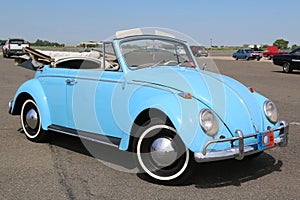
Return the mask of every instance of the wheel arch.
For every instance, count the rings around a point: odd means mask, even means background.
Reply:
[[[42,129],[47,130],[49,125],[51,125],[51,116],[46,96],[41,85],[40,84],[35,78],[24,83],[18,90],[15,96],[13,103],[12,112],[11,110],[12,115],[20,115],[23,103],[28,99],[30,99],[34,100],[38,107],[42,120]]]
[[[130,135],[130,139],[128,149],[130,151],[134,151],[133,142],[136,133],[138,129],[146,123],[152,118],[156,118],[160,119],[165,122],[165,124],[174,128],[175,130],[176,128],[173,122],[169,116],[164,112],[161,110],[157,108],[146,108],[137,115],[131,128]]]

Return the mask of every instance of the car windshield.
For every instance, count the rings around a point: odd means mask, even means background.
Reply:
[[[296,49],[291,52],[291,54],[300,55],[300,48],[298,49]]]
[[[26,42],[23,40],[10,40],[10,44],[23,44]]]
[[[125,59],[128,67],[133,70],[139,69],[147,67],[164,66],[174,66],[191,67],[195,67],[193,60],[187,48],[189,48],[183,43],[160,39],[140,39],[136,40],[132,40],[121,43],[121,49]]]

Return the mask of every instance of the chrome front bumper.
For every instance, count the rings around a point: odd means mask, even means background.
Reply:
[[[210,141],[205,144],[203,149],[202,152],[195,152],[194,155],[196,162],[206,162],[222,160],[233,158],[234,158],[238,160],[242,160],[245,156],[253,154],[278,146],[283,147],[287,146],[288,142],[288,135],[289,127],[288,123],[284,121],[280,121],[280,126],[277,128],[271,129],[265,132],[252,134],[244,136],[242,132],[243,131],[238,130],[235,132],[239,135],[236,137],[213,140]],[[280,131],[278,137],[274,138],[274,145],[270,147],[267,147],[263,149],[257,149],[257,144],[250,145],[248,146],[244,146],[244,139],[252,137],[256,137],[261,134],[269,132],[270,132],[274,131]],[[238,141],[238,145],[235,147],[228,149],[216,151],[213,151],[207,152],[208,147],[212,144],[222,143],[225,142],[229,142],[232,144],[234,141]]]

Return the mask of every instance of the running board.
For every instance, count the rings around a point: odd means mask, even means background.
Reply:
[[[92,133],[78,130],[68,128],[56,125],[50,125],[49,127],[48,125],[48,130],[56,132],[61,133],[72,136],[78,137],[81,139],[89,140],[90,141],[99,143],[107,145],[118,148],[121,141],[121,139],[119,138],[114,137],[110,136],[106,136],[99,134]]]

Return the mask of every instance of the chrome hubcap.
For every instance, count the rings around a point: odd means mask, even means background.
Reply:
[[[284,71],[287,72],[289,69],[289,64],[287,63],[285,63],[283,69],[284,67]]]
[[[170,138],[158,138],[152,143],[151,147],[151,151],[150,153],[151,157],[156,164],[161,167],[165,167],[170,165],[176,161],[177,159],[177,154],[178,154],[173,146],[172,139]]]
[[[27,112],[26,117],[26,122],[28,126],[32,129],[35,129],[37,127],[38,123],[38,117],[37,112],[33,109],[31,109]]]

